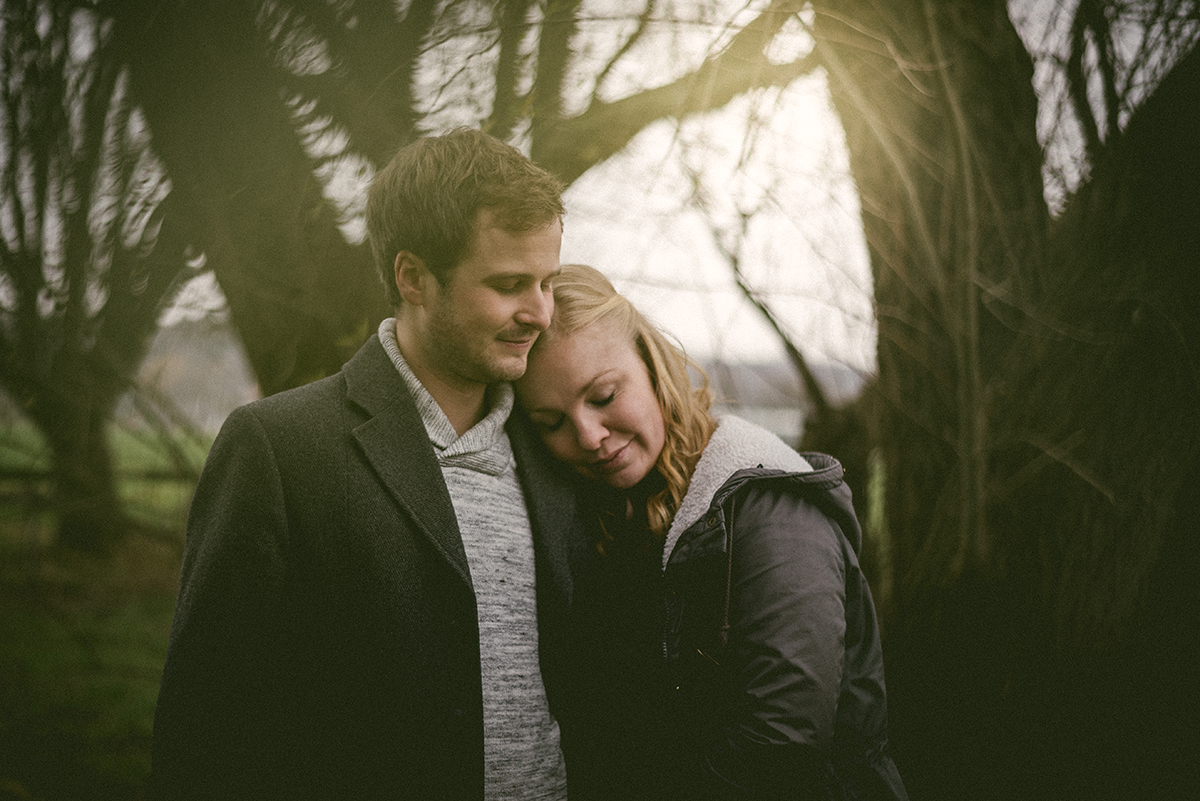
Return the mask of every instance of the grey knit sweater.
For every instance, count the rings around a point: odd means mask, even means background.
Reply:
[[[405,362],[396,341],[393,318],[382,322],[378,337],[412,393],[442,469],[463,538],[478,610],[483,688],[485,799],[566,799],[566,777],[557,724],[549,710],[539,664],[532,531],[504,425],[514,404],[511,385],[495,384],[489,389],[490,413],[460,438],[451,423]]]

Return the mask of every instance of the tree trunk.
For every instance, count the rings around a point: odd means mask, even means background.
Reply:
[[[1017,293],[1040,268],[1049,216],[1043,197],[1031,62],[1000,1],[968,4],[911,0],[899,3],[815,4],[817,48],[828,71],[831,95],[846,132],[851,168],[859,191],[874,280],[878,328],[878,376],[869,410],[885,473],[884,506],[895,588],[883,619],[895,754],[914,798],[978,797],[982,790],[1004,785],[994,752],[1002,725],[1005,687],[1028,647],[1018,610],[1020,596],[1005,579],[1006,543],[988,519],[987,490],[993,478],[992,414],[999,370],[1011,346],[1010,309],[997,299],[997,286]]]
[[[68,547],[99,553],[118,542],[128,533],[129,522],[123,510],[112,468],[112,457],[107,438],[108,414],[82,403],[63,410],[66,418],[60,423],[40,428],[52,451],[55,506],[59,514],[58,542]]]
[[[337,212],[323,197],[312,171],[315,163],[304,151],[284,97],[283,84],[256,27],[257,4],[228,0],[216,3],[178,3],[172,13],[149,14],[118,4],[114,6],[119,44],[129,61],[134,92],[151,125],[154,147],[166,163],[172,182],[172,197],[191,229],[191,242],[206,255],[224,293],[264,395],[336,372],[388,312],[368,247],[348,245],[338,228]]]
[[[1040,176],[1041,154],[1035,127],[1037,102],[1030,83],[1032,65],[1000,2],[969,4],[914,0],[855,15],[853,28],[818,6],[816,30],[836,109],[846,129],[852,169],[862,199],[863,221],[872,263],[879,322],[879,388],[888,480],[888,522],[898,547],[899,570],[914,573],[913,590],[969,570],[989,570],[993,548],[981,501],[988,468],[987,412],[993,391],[991,380],[1012,339],[989,287],[1020,285],[1038,270],[1048,217]]]
[[[816,4],[816,31],[836,107],[843,120],[872,263],[879,328],[878,431],[886,473],[886,511],[897,581],[894,614],[884,621],[896,757],[914,798],[1106,798],[1155,796],[1152,785],[1189,787],[1191,753],[1158,693],[1183,693],[1195,674],[1196,624],[1178,611],[1196,592],[1180,579],[1196,568],[1194,534],[1176,530],[1196,518],[1195,503],[1183,497],[1195,485],[1200,407],[1196,310],[1197,167],[1196,96],[1187,62],[1147,103],[1053,226],[1043,199],[1030,60],[1000,2],[971,4],[915,0],[906,3]],[[1188,568],[1161,559],[1169,545]]]
[[[125,536],[127,519],[120,503],[107,436],[115,395],[112,377],[96,376],[84,359],[60,352],[54,356],[54,368],[26,393],[24,409],[51,450],[54,507],[58,515],[58,542],[68,547],[99,553]]]

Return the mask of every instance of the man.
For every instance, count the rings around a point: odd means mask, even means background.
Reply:
[[[462,129],[404,147],[378,176],[367,198],[368,233],[395,314],[335,376],[244,406],[230,415],[210,453],[191,507],[179,597],[155,719],[151,795],[160,797],[477,799],[484,798],[565,798],[565,771],[554,709],[562,633],[570,591],[568,545],[576,528],[573,499],[524,429],[508,422],[513,380],[524,372],[529,347],[550,321],[561,240],[561,184],[514,149],[477,131]]]

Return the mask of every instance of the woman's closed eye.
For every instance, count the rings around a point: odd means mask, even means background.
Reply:
[[[603,407],[609,405],[615,398],[616,392],[614,389],[605,396],[588,401],[592,406],[599,407]]]
[[[548,433],[552,433],[558,430],[565,419],[565,415],[561,415],[551,418],[539,415],[533,419],[534,424],[543,431]]]

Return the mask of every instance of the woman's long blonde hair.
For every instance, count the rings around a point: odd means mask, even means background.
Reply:
[[[665,489],[651,496],[647,502],[648,525],[655,538],[664,539],[689,483],[696,465],[717,424],[710,413],[711,397],[705,372],[619,293],[602,273],[587,265],[563,265],[561,274],[555,277],[553,287],[555,310],[550,328],[538,340],[574,333],[600,321],[612,324],[634,344],[647,367],[656,398],[663,416],[666,442],[654,466],[666,481]],[[692,386],[689,368],[696,371],[701,385]]]

